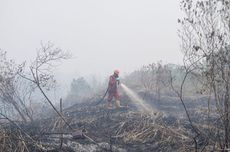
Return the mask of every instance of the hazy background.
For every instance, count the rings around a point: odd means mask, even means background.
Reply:
[[[69,83],[74,77],[83,76],[92,77],[94,74],[97,78],[102,80],[112,73],[114,69],[120,69],[122,75],[130,72],[142,66],[142,65],[161,60],[165,63],[173,63],[180,64],[182,56],[179,49],[179,40],[177,34],[178,25],[177,20],[180,16],[179,1],[175,0],[162,1],[158,0],[67,0],[0,0],[0,48],[8,52],[8,57],[12,58],[19,62],[26,60],[29,61],[36,55],[36,49],[40,47],[40,42],[45,42],[50,41],[65,50],[68,50],[74,54],[74,58],[66,62],[57,69],[57,78],[61,81],[62,89],[68,89]]]

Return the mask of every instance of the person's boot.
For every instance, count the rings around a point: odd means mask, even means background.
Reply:
[[[110,109],[114,108],[113,107],[111,102],[108,102],[107,108]]]
[[[118,101],[117,99],[115,103],[116,107],[116,108],[120,108],[121,107],[119,99]]]

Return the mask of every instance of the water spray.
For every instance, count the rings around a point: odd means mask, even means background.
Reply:
[[[121,86],[126,94],[131,100],[131,101],[135,103],[137,107],[138,108],[143,111],[148,113],[152,113],[154,111],[156,112],[153,108],[142,99],[133,91],[125,85],[126,84],[121,83]]]

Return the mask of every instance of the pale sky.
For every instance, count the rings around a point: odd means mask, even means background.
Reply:
[[[36,48],[39,48],[41,40],[43,42],[50,41],[65,50],[69,50],[76,57],[65,63],[58,69],[60,78],[67,77],[72,79],[73,77],[95,75],[105,77],[111,74],[114,69],[119,69],[122,74],[130,72],[146,64],[161,60],[165,63],[174,63],[178,64],[182,62],[182,55],[179,48],[179,39],[177,33],[179,26],[176,20],[180,17],[179,0],[92,0],[0,0],[0,48],[8,52],[8,57],[15,59],[19,62],[26,60],[30,60],[36,55]]]

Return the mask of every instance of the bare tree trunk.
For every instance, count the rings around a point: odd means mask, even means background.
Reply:
[[[20,110],[17,104],[15,104],[17,103],[13,101],[12,104],[15,109],[19,114],[21,118],[22,118],[24,122],[28,122],[27,121],[25,117],[21,111]]]
[[[61,134],[60,137],[60,151],[62,149],[63,143],[63,134]],[[60,113],[63,114],[62,111],[63,111],[62,104],[62,97],[60,100]],[[61,118],[61,125],[60,132],[63,132],[63,122]]]
[[[18,99],[20,102],[22,107],[24,108],[25,112],[24,111],[25,114],[30,120],[32,123],[33,119],[32,115],[29,111],[29,110],[25,104],[24,102],[23,104],[23,101],[19,96]]]
[[[225,148],[228,148],[229,146],[228,142],[229,144],[229,110],[228,112],[229,108],[229,86],[230,85],[226,84],[226,91],[224,104],[225,108],[224,113],[225,117],[224,115],[225,119],[223,120],[225,120],[224,124],[225,134],[225,138],[224,142],[225,144]]]

